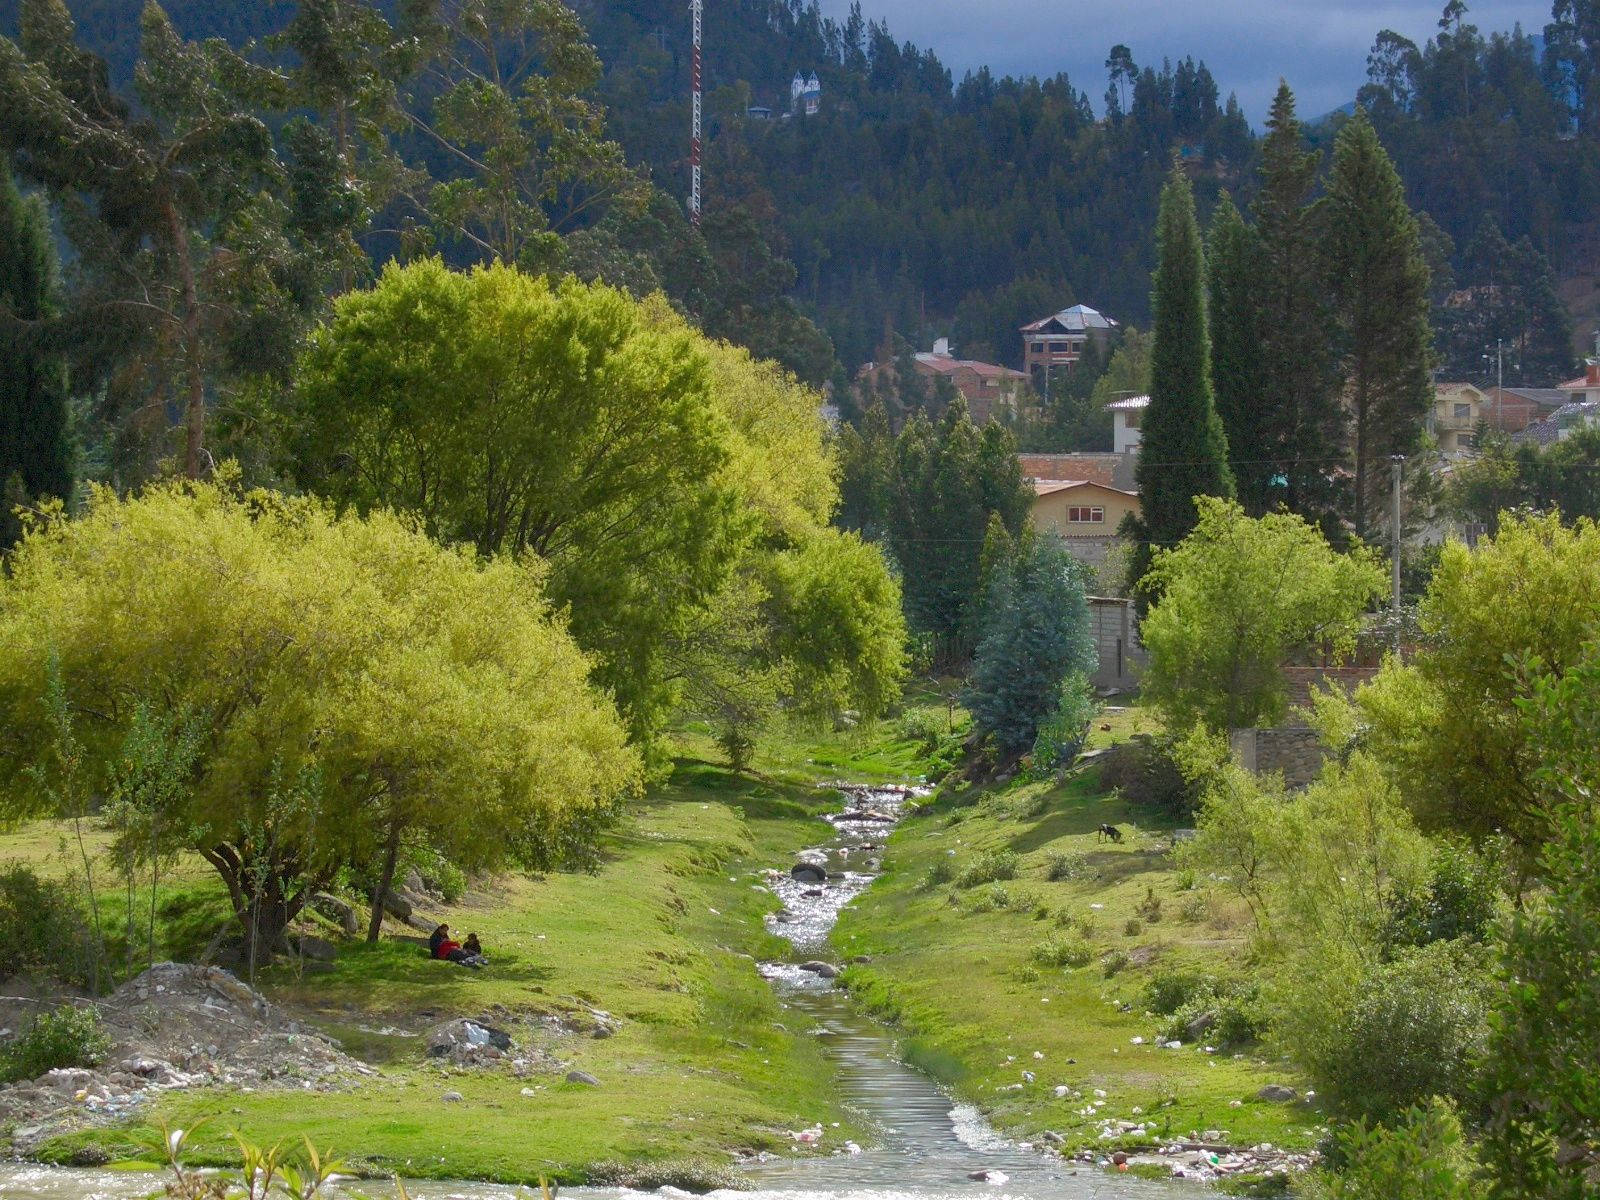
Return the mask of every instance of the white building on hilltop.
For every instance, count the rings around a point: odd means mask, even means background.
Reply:
[[[806,115],[815,115],[820,107],[821,85],[817,74],[813,71],[808,79],[798,71],[791,82],[791,110],[796,113],[802,112]]]

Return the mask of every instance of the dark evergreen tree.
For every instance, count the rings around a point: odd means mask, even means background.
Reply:
[[[73,485],[71,448],[68,432],[68,387],[65,360],[50,344],[50,322],[57,312],[58,269],[46,211],[38,197],[23,198],[9,172],[0,164],[0,492],[0,548],[12,544],[18,532],[13,506],[45,497],[70,500]]]
[[[1354,493],[1347,513],[1357,534],[1364,537],[1382,511],[1389,480],[1388,458],[1415,450],[1432,400],[1428,270],[1421,248],[1418,224],[1407,206],[1401,181],[1364,110],[1359,108],[1338,136],[1328,187],[1328,211],[1324,244],[1327,287],[1331,301],[1339,377],[1350,424],[1354,466]]]
[[[1180,166],[1175,164],[1162,195],[1157,234],[1158,264],[1152,295],[1153,333],[1151,401],[1144,418],[1137,476],[1141,500],[1140,538],[1145,547],[1175,545],[1190,532],[1197,520],[1194,498],[1199,495],[1233,497],[1235,484],[1228,464],[1227,439],[1213,402],[1205,298],[1205,265],[1190,183]]]
[[[1032,749],[1040,726],[1058,710],[1069,677],[1092,671],[1096,659],[1085,592],[1090,572],[1070,555],[1057,537],[1027,533],[999,563],[983,603],[984,627],[965,700],[979,729],[991,735],[1003,755],[1013,756]]]
[[[1280,457],[1271,426],[1279,396],[1264,384],[1263,348],[1268,339],[1262,301],[1266,262],[1259,237],[1246,223],[1231,198],[1225,194],[1213,216],[1207,251],[1212,376],[1216,409],[1224,427],[1239,499],[1251,516],[1260,516],[1285,498],[1286,490],[1277,483]]]
[[[1280,82],[1262,145],[1261,190],[1252,207],[1262,253],[1260,383],[1266,398],[1259,411],[1258,440],[1271,466],[1252,480],[1249,498],[1259,500],[1273,476],[1286,481],[1280,497],[1290,508],[1315,521],[1326,507],[1329,449],[1337,445],[1340,425],[1327,337],[1328,317],[1318,263],[1319,206],[1309,201],[1321,155],[1305,149],[1292,91]]]

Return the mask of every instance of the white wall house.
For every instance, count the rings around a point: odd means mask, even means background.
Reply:
[[[1142,437],[1141,426],[1144,414],[1150,403],[1148,395],[1125,397],[1106,406],[1113,416],[1113,451],[1117,454],[1127,454],[1135,452],[1140,445]]]

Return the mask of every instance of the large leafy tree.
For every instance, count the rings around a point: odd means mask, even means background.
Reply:
[[[593,831],[638,780],[639,762],[610,703],[588,680],[588,664],[543,596],[541,567],[441,548],[413,525],[392,515],[337,518],[321,503],[204,484],[172,484],[125,501],[98,490],[81,520],[49,520],[23,539],[0,586],[0,628],[9,651],[0,665],[1,761],[11,805],[33,811],[64,786],[57,764],[73,763],[78,787],[110,783],[120,754],[141,722],[183,731],[193,750],[177,785],[162,790],[163,854],[177,845],[201,855],[223,879],[251,959],[269,956],[289,921],[345,866],[378,862],[391,874],[401,844],[429,844],[464,867],[550,866],[590,848]]]
[[[1235,481],[1229,468],[1227,439],[1213,402],[1205,293],[1205,264],[1190,182],[1176,164],[1163,191],[1157,235],[1159,262],[1151,298],[1154,315],[1150,403],[1144,418],[1137,474],[1141,500],[1140,540],[1148,546],[1173,546],[1186,537],[1197,521],[1197,496],[1233,497]]]
[[[181,411],[183,468],[192,478],[207,469],[206,426],[208,407],[220,388],[242,373],[286,370],[304,314],[320,302],[325,274],[334,264],[320,246],[297,243],[290,235],[298,188],[328,186],[326,173],[313,169],[287,176],[262,113],[282,99],[279,77],[253,67],[220,41],[184,42],[157,3],[146,3],[141,21],[141,58],[135,73],[137,104],[113,94],[104,62],[74,44],[75,26],[62,0],[24,0],[19,44],[0,38],[0,138],[22,176],[42,185],[57,205],[76,252],[74,310],[80,347],[101,353],[99,365],[116,364],[112,393],[134,411],[133,433],[162,422],[165,409]]]
[[[1593,645],[1564,676],[1540,679],[1521,716],[1541,763],[1534,781],[1551,813],[1548,839],[1538,859],[1538,875],[1548,890],[1515,913],[1505,929],[1503,983],[1488,1055],[1484,1094],[1489,1114],[1482,1143],[1482,1157],[1490,1180],[1487,1194],[1499,1200],[1576,1200],[1593,1194],[1595,1120],[1600,1107],[1600,1076],[1592,1066],[1600,1052],[1600,1009],[1594,1002],[1595,981],[1600,971],[1600,831],[1591,787],[1600,769],[1600,665]]]
[[[1338,354],[1337,373],[1350,425],[1355,487],[1350,512],[1356,533],[1363,536],[1382,507],[1389,457],[1412,452],[1420,439],[1423,418],[1432,402],[1429,273],[1421,248],[1418,224],[1406,204],[1403,185],[1365,112],[1360,108],[1338,135],[1328,187],[1325,238],[1326,278]]]
[[[708,359],[689,329],[652,324],[634,301],[612,289],[569,281],[555,286],[502,264],[457,274],[435,259],[387,269],[375,287],[340,298],[331,321],[315,334],[301,370],[296,406],[300,476],[309,487],[363,510],[387,506],[415,514],[436,537],[472,545],[479,553],[532,552],[549,562],[551,596],[570,607],[573,633],[597,658],[597,678],[615,694],[637,735],[653,729],[671,698],[659,664],[666,637],[684,615],[721,586],[754,519],[722,477],[729,455],[725,421],[712,402]]]
[[[1561,676],[1580,661],[1584,645],[1600,619],[1600,528],[1584,518],[1569,528],[1554,514],[1504,520],[1497,536],[1470,550],[1456,542],[1446,543],[1420,609],[1425,645],[1409,663],[1394,662],[1356,696],[1371,749],[1427,823],[1480,838],[1502,831],[1531,855],[1548,832],[1547,794],[1538,785],[1539,751],[1517,709],[1538,675]]]
[[[23,199],[8,171],[0,166],[0,505],[0,547],[10,544],[18,533],[11,511],[13,504],[44,497],[70,499],[73,485],[72,458],[68,426],[68,386],[64,356],[50,342],[51,326],[59,301],[58,267],[43,204],[37,198]]]
[[[1160,596],[1140,629],[1151,659],[1142,684],[1144,695],[1161,709],[1171,729],[1183,729],[1199,723],[1220,731],[1276,723],[1286,712],[1285,666],[1295,653],[1313,648],[1336,653],[1350,650],[1366,605],[1384,588],[1384,571],[1363,547],[1344,555],[1331,549],[1319,531],[1294,513],[1279,512],[1252,519],[1237,503],[1202,497],[1197,527],[1180,546],[1156,553],[1149,580]]]

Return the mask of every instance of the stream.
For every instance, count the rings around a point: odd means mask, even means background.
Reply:
[[[1050,1157],[998,1135],[973,1107],[957,1103],[930,1078],[899,1060],[890,1031],[858,1012],[842,989],[800,964],[830,960],[828,938],[841,910],[870,886],[877,873],[877,857],[907,797],[900,789],[847,788],[845,811],[829,818],[836,835],[828,844],[803,852],[797,861],[815,866],[825,879],[797,880],[787,868],[772,873],[768,883],[784,905],[767,919],[770,930],[792,943],[793,951],[784,961],[761,963],[761,971],[777,991],[784,1006],[815,1024],[822,1048],[836,1066],[838,1099],[875,1133],[868,1148],[841,1143],[833,1130],[813,1130],[824,1155],[789,1158],[779,1155],[748,1165],[754,1192],[712,1193],[712,1200],[1172,1200],[1201,1194],[1194,1183],[1145,1181]],[[154,1175],[0,1162],[0,1200],[142,1200],[165,1181]],[[413,1200],[510,1200],[531,1195],[527,1190],[476,1183],[421,1182],[406,1185]],[[614,1188],[562,1189],[571,1200],[635,1200],[639,1195]],[[357,1189],[374,1200],[394,1196],[391,1186],[373,1182]],[[687,1194],[664,1188],[674,1199]],[[989,1171],[987,1181],[971,1177]]]

